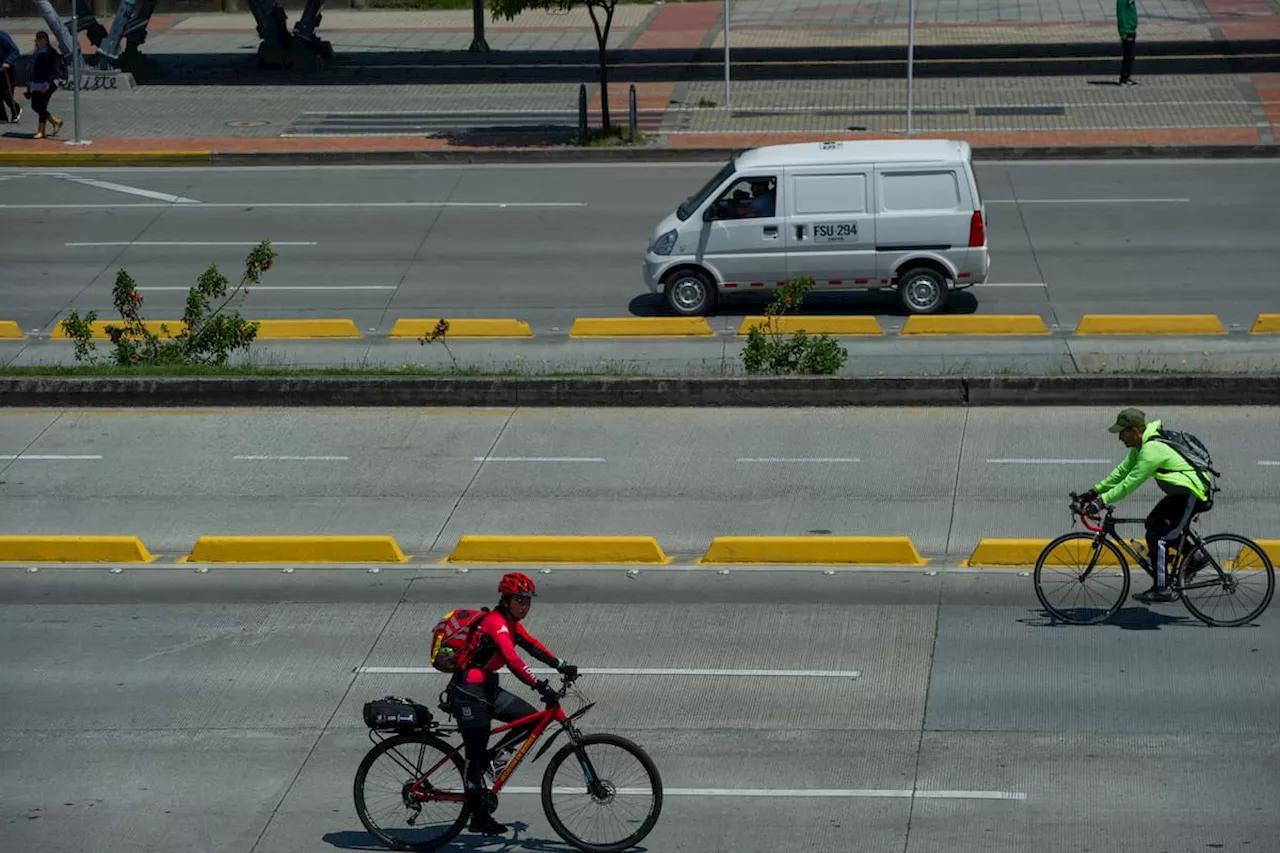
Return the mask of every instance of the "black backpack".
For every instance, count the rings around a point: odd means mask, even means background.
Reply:
[[[1213,492],[1219,491],[1218,487],[1207,479],[1206,472],[1216,478],[1221,477],[1221,473],[1213,467],[1211,455],[1205,444],[1192,433],[1161,428],[1152,437],[1173,448],[1194,468],[1202,483]]]

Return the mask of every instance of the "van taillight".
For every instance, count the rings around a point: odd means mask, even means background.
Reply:
[[[969,239],[969,247],[982,247],[985,243],[985,229],[981,211],[975,211],[971,219]]]

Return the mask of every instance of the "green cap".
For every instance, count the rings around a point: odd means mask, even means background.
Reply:
[[[1145,414],[1142,410],[1135,408],[1127,408],[1119,412],[1115,423],[1109,428],[1109,432],[1114,433],[1118,433],[1127,428],[1145,426],[1146,422],[1145,418]]]

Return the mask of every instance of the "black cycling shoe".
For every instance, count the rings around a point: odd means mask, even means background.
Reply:
[[[480,815],[473,814],[469,827],[470,832],[482,834],[486,836],[491,836],[504,835],[509,831],[508,827],[494,820],[491,815],[486,814]]]
[[[1159,589],[1153,585],[1153,587],[1142,593],[1136,593],[1131,597],[1144,603],[1170,603],[1178,599],[1178,594],[1174,591],[1167,588],[1163,589]]]

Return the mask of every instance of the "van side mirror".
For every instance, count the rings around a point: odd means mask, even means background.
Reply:
[[[708,206],[704,211],[702,218],[704,222],[709,222],[715,220],[717,217],[717,203]]]

